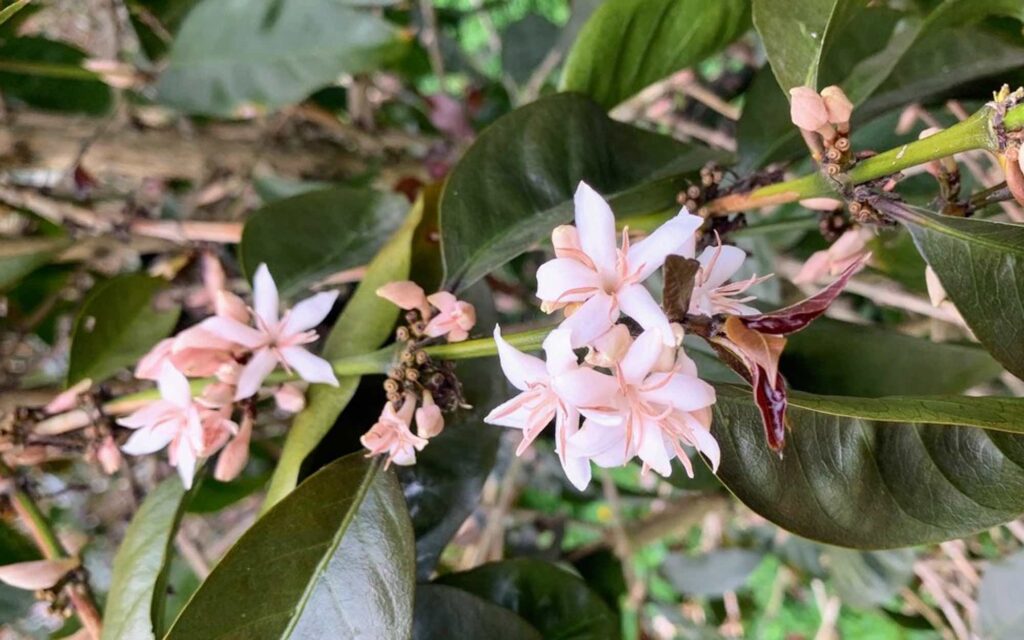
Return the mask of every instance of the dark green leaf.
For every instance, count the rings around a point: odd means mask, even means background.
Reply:
[[[292,295],[320,279],[337,272],[364,265],[374,256],[387,238],[399,225],[408,209],[408,203],[402,196],[363,189],[339,187],[309,192],[273,202],[251,214],[244,227],[240,251],[243,268],[251,279],[260,263],[267,263],[283,295]]]
[[[230,117],[246,107],[274,109],[300,101],[316,89],[335,82],[340,74],[365,72],[376,68],[394,56],[399,43],[398,32],[393,26],[370,10],[360,6],[371,3],[342,0],[254,0],[247,2],[233,2],[226,0],[203,0],[187,15],[168,57],[168,66],[161,76],[157,93],[164,103],[188,112]]]
[[[112,580],[106,603],[103,621],[103,640],[129,638],[141,640],[152,639],[162,635],[163,615],[166,594],[164,589],[174,536],[184,509],[185,491],[177,476],[165,480],[151,492],[133,518],[114,560]]]
[[[679,70],[696,64],[742,35],[749,27],[749,1],[743,0],[621,0],[605,3],[594,12],[581,31],[567,58],[561,82],[562,90],[584,92],[606,108],[611,108],[651,84]]]
[[[144,52],[149,58],[154,60],[163,57],[186,15],[200,0],[128,0],[126,4],[131,22]]]
[[[554,226],[572,219],[572,197],[581,179],[610,198],[617,214],[648,213],[676,207],[675,196],[686,184],[683,174],[693,172],[718,155],[710,150],[688,146],[669,138],[613,121],[593,102],[576,94],[560,94],[539,100],[508,114],[485,130],[456,166],[446,184],[440,204],[440,223],[447,284],[462,290],[546,237]],[[523,167],[529,167],[528,181],[523,179]]]
[[[188,508],[189,513],[213,513],[221,510],[249,496],[265,487],[270,477],[270,471],[251,475],[244,474],[229,482],[220,482],[205,476],[189,503]]]
[[[192,640],[196,638],[244,638],[254,640],[277,638],[378,638],[385,640],[409,636],[413,614],[414,569],[412,532],[398,482],[392,473],[381,471],[379,462],[368,460],[359,452],[340,459],[319,471],[257,521],[222,559],[179,616],[167,636],[167,640]]]
[[[531,625],[511,611],[461,589],[438,584],[424,584],[416,586],[416,596],[413,640],[436,640],[442,638],[455,638],[498,640],[540,640],[543,636]]]
[[[851,324],[822,317],[802,331],[790,336],[782,356],[781,367],[788,383],[794,388],[813,393],[873,397],[892,395],[918,395],[958,393],[995,378],[1003,368],[983,350],[973,345],[933,342],[877,327]]]
[[[825,547],[820,558],[831,578],[831,584],[844,604],[863,609],[869,609],[887,604],[914,578],[913,566],[916,556],[913,550],[906,549],[879,551],[859,551],[830,547]]]
[[[0,290],[4,290],[16,284],[23,277],[39,267],[48,263],[61,251],[69,245],[70,241],[62,237],[32,237],[0,242]]]
[[[444,575],[435,582],[461,589],[513,611],[539,630],[546,640],[580,640],[615,639],[619,637],[618,621],[599,596],[577,577],[551,564],[537,560],[522,558],[487,564],[469,571]]]
[[[380,345],[391,332],[399,315],[399,308],[376,295],[376,289],[391,281],[402,280],[408,277],[411,259],[410,254],[413,235],[422,217],[424,204],[421,198],[410,211],[404,223],[387,242],[370,264],[364,277],[329,334],[322,352],[323,357],[333,359],[366,353]],[[272,476],[263,510],[267,510],[291,491],[297,483],[302,462],[329,431],[356,391],[360,378],[349,376],[340,379],[338,388],[318,384],[309,390],[307,407],[296,416],[288,433],[281,456]]]
[[[886,208],[886,212],[897,217],[910,229],[918,249],[938,276],[947,293],[977,338],[993,356],[1014,375],[1024,378],[1024,226],[972,219],[943,217],[913,207],[899,207],[895,209]]]
[[[86,57],[85,53],[70,45],[40,37],[17,37],[0,45],[0,89],[5,97],[19,100],[32,107],[48,110],[96,115],[109,111],[112,103],[111,90],[96,75],[80,66]]]
[[[807,86],[818,90],[818,69],[823,51],[835,33],[835,24],[842,21],[847,13],[866,3],[862,0],[753,0],[752,17],[764,45],[768,60],[781,88],[787,93],[789,89],[799,86]]]
[[[978,592],[978,618],[981,636],[988,640],[1012,640],[1020,637],[1020,631],[1024,621],[1024,609],[1020,605],[1020,595],[1024,585],[1024,552],[1018,552],[1008,557],[992,563],[985,572]]]
[[[797,392],[790,393],[788,415],[790,427],[782,460],[765,447],[756,409],[750,401],[748,390],[719,386],[712,431],[723,450],[719,478],[745,504],[777,525],[808,538],[840,546],[873,549],[907,546],[961,537],[1012,519],[1024,512],[1024,439],[1019,435],[977,428],[926,424],[930,421],[988,423],[1019,431],[1024,428],[1019,400],[969,397],[942,400],[886,398],[876,399],[815,396]]]
[[[736,591],[743,587],[764,558],[764,554],[753,550],[733,548],[734,549],[721,549],[696,555],[678,553],[668,554],[662,563],[661,570],[667,579],[680,593],[689,595],[719,597],[730,591]]]
[[[180,306],[157,311],[153,305],[155,295],[168,284],[165,280],[138,274],[130,274],[115,277],[92,290],[83,305],[74,325],[68,373],[69,385],[89,377],[98,384],[121,368],[135,362],[160,340],[170,334],[178,319]]]
[[[536,67],[540,64],[559,38],[561,31],[558,26],[538,14],[530,13],[520,20],[508,25],[502,33],[502,41],[501,54],[503,71],[511,76],[516,83],[523,83],[527,81]]]

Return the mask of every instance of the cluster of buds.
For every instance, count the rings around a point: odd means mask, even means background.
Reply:
[[[850,140],[850,121],[853,105],[840,87],[834,85],[825,88],[819,93],[807,86],[795,87],[790,90],[791,102],[791,120],[801,131],[811,148],[816,160],[822,165],[822,170],[829,176],[834,178],[849,167],[852,160]]]
[[[475,310],[471,304],[458,300],[451,292],[441,291],[427,296],[421,287],[409,280],[390,283],[378,289],[377,294],[405,311],[404,323],[396,329],[396,343],[400,346],[399,357],[390,370],[384,384],[387,401],[378,421],[362,436],[361,441],[370,456],[386,454],[386,464],[410,465],[415,463],[415,454],[424,448],[430,439],[440,434],[444,426],[443,414],[465,406],[459,381],[450,362],[432,360],[423,348],[427,344],[442,337],[452,342],[465,341],[476,320]]]
[[[721,185],[724,178],[724,171],[714,163],[709,163],[700,169],[700,184],[692,183],[683,191],[677,195],[677,202],[688,210],[702,217],[706,217],[706,211],[702,208],[705,203],[715,199],[721,195]]]

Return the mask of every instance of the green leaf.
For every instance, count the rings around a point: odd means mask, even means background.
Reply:
[[[80,66],[87,56],[84,52],[70,45],[40,37],[19,37],[0,44],[0,89],[5,97],[19,100],[32,107],[47,110],[98,115],[110,110],[112,103],[111,89],[98,78],[100,77]]]
[[[153,306],[154,296],[168,285],[165,280],[140,274],[129,274],[112,278],[94,289],[86,299],[75,323],[69,360],[68,381],[69,386],[88,377],[98,384],[125,366],[135,362],[160,340],[170,334],[178,319],[180,307],[176,305],[165,310],[156,310]]]
[[[560,38],[561,31],[559,27],[542,16],[534,13],[529,13],[524,18],[508,25],[501,33],[501,68],[517,83],[524,84]]]
[[[888,604],[914,577],[913,567],[916,555],[912,549],[906,549],[864,552],[825,546],[821,555],[821,561],[831,577],[831,584],[844,604],[863,609],[870,609]]]
[[[470,571],[448,574],[440,577],[436,583],[459,588],[515,612],[538,630],[546,640],[579,640],[616,639],[620,636],[617,617],[594,592],[579,578],[551,564],[538,560],[521,558],[486,564]]]
[[[840,21],[859,4],[865,4],[864,0],[753,0],[752,13],[753,23],[760,35],[765,48],[768,60],[781,88],[787,93],[789,89],[799,86],[807,86],[818,90],[818,69],[823,51],[829,44],[835,30],[835,24]]]
[[[527,622],[511,611],[461,589],[438,584],[424,584],[416,586],[416,596],[413,640],[435,640],[441,638],[474,638],[492,640],[540,640],[543,636]]]
[[[727,592],[740,590],[764,559],[764,553],[752,550],[736,548],[727,548],[694,555],[673,553],[666,556],[662,562],[661,571],[674,588],[684,595],[720,597]]]
[[[168,57],[168,66],[161,75],[157,90],[160,101],[187,112],[229,117],[250,106],[273,109],[299,102],[316,89],[334,83],[340,75],[371,71],[392,58],[399,43],[399,34],[393,26],[356,0],[254,0],[247,2],[224,0],[202,0],[186,17]]]
[[[1024,377],[1024,226],[982,220],[944,217],[914,207],[900,207],[900,211],[889,212],[908,227],[920,252],[938,276],[948,295],[980,342],[1007,370],[1019,377]]]
[[[32,237],[0,242],[0,291],[5,290],[18,283],[20,279],[33,271],[37,268],[49,263],[53,258],[70,244],[70,240],[62,237]]]
[[[712,429],[723,451],[718,477],[742,502],[767,519],[806,538],[840,546],[870,549],[901,547],[962,537],[1024,514],[1024,439],[1019,434],[1024,428],[1024,400],[1005,398],[852,398],[817,396],[793,391],[789,397],[787,444],[782,459],[768,450],[749,390],[720,385]],[[964,422],[993,429],[937,425]]]
[[[177,32],[186,15],[199,0],[127,0],[126,5],[131,23],[138,37],[142,49],[151,60],[155,60],[163,56],[171,43],[173,34]]]
[[[1019,638],[1021,626],[1024,625],[1024,609],[1020,605],[1020,596],[1024,583],[1024,552],[1017,552],[1005,558],[992,562],[984,573],[977,597],[979,634],[987,640],[1011,640]]]
[[[386,640],[408,636],[413,616],[414,567],[412,532],[401,491],[393,473],[381,471],[379,462],[368,460],[356,452],[324,467],[257,521],[228,552],[186,606],[165,638],[169,640],[192,640],[196,638],[378,638]]]
[[[446,183],[440,205],[440,223],[447,286],[462,290],[547,237],[553,227],[572,218],[572,196],[582,179],[609,198],[617,214],[649,213],[677,207],[675,196],[686,184],[684,177],[720,155],[706,149],[685,145],[669,138],[610,120],[601,108],[587,98],[573,94],[559,94],[542,99],[504,116],[483,132],[453,170]],[[523,167],[529,167],[529,180],[523,180]]]
[[[412,239],[423,213],[423,202],[421,198],[411,209],[405,221],[371,262],[363,279],[328,336],[321,356],[330,360],[369,352],[381,344],[391,333],[399,314],[399,308],[376,295],[376,289],[389,282],[408,278],[411,260],[410,253]],[[354,394],[359,384],[360,377],[340,377],[338,387],[319,385],[311,387],[306,408],[296,416],[286,438],[279,462],[274,470],[262,510],[266,511],[291,491],[297,484],[302,462],[329,431]]]
[[[16,0],[11,4],[0,11],[0,25],[4,24],[29,3],[32,0]]]
[[[792,388],[814,393],[872,397],[899,395],[919,395],[959,393],[996,377],[1003,368],[983,350],[974,345],[934,342],[898,333],[890,329],[846,323],[822,317],[802,331],[789,337],[781,361],[781,369]]]
[[[723,48],[744,33],[750,25],[749,0],[718,0],[711,2],[700,0],[621,0],[602,4],[587,21],[567,57],[561,83],[561,90],[583,92],[606,108],[611,108],[653,83],[681,69],[692,66]]]
[[[400,224],[409,206],[403,196],[370,190],[340,187],[315,191],[276,201],[256,211],[248,218],[244,228],[239,252],[244,271],[251,278],[260,263],[267,263],[283,296],[293,295],[320,279],[337,272],[364,265],[374,256],[388,237]]]
[[[103,621],[103,640],[129,638],[141,640],[152,639],[162,635],[163,613],[166,596],[164,587],[175,533],[183,513],[186,493],[179,479],[175,476],[165,480],[149,494],[133,518],[114,560],[112,583],[107,597]]]

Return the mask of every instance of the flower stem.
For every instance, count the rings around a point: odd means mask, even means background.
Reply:
[[[54,560],[69,557],[47,520],[33,499],[25,492],[17,487],[17,482],[13,472],[6,464],[0,461],[0,478],[11,480],[10,499],[13,508],[27,529],[44,558]],[[68,594],[72,604],[83,626],[94,640],[99,640],[101,633],[101,618],[88,585],[82,581],[77,581],[67,586]]]

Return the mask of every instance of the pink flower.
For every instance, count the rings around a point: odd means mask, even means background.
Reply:
[[[282,411],[293,414],[298,413],[304,409],[305,405],[305,396],[302,390],[294,384],[282,384],[274,393],[274,398],[278,408]]]
[[[102,441],[96,451],[96,458],[104,472],[109,475],[113,474],[120,468],[122,461],[121,453],[116,444],[112,436],[108,435]]]
[[[525,434],[515,453],[520,456],[554,418],[556,448],[567,477],[580,489],[589,483],[591,472],[588,460],[575,458],[567,453],[566,442],[579,428],[580,412],[585,409],[597,419],[603,418],[602,408],[615,396],[616,384],[612,377],[579,365],[570,343],[569,330],[561,329],[550,332],[543,346],[548,361],[518,351],[501,337],[500,328],[496,326],[494,334],[502,369],[508,379],[521,393],[492,410],[483,420],[490,424],[522,429]],[[615,416],[608,416],[608,421],[616,421]]]
[[[120,425],[136,430],[122,447],[123,451],[132,455],[143,455],[155,452],[171,444],[169,455],[172,465],[176,466],[185,486],[191,487],[197,460],[205,447],[205,437],[199,406],[193,401],[187,378],[166,362],[157,380],[161,399],[152,402],[135,412],[117,421]]]
[[[426,439],[413,434],[410,428],[416,405],[416,398],[408,392],[404,397],[401,408],[397,410],[391,401],[386,404],[377,422],[359,440],[368,451],[367,457],[383,454],[387,454],[386,467],[393,463],[402,466],[413,465],[416,460],[416,452],[423,449],[427,443]]]
[[[828,114],[829,121],[833,124],[840,125],[844,125],[849,123],[853,109],[853,105],[845,93],[839,86],[832,85],[823,89],[820,93]]]
[[[873,236],[870,230],[865,227],[857,227],[847,231],[834,242],[828,249],[816,252],[810,256],[799,272],[792,280],[797,284],[808,284],[820,281],[828,277],[840,274],[853,264],[859,261],[868,253],[867,243]]]
[[[696,368],[688,358],[681,361],[677,369],[662,373],[655,368],[662,357],[664,339],[654,330],[648,330],[638,338],[615,369],[618,388],[613,401],[619,419],[610,425],[603,415],[596,419],[589,415],[580,431],[569,439],[569,454],[593,460],[601,466],[622,466],[634,456],[639,456],[646,466],[665,476],[671,475],[671,458],[678,457],[686,466],[688,459],[682,445],[692,446],[705,453],[716,469],[720,457],[718,445],[708,430],[710,415],[707,410],[715,401],[715,390],[696,376]]]
[[[197,326],[222,339],[242,345],[253,352],[239,376],[235,400],[247,399],[258,391],[263,381],[280,362],[288,370],[292,369],[307,382],[339,385],[329,362],[308,352],[301,346],[316,341],[317,333],[311,329],[320,323],[330,311],[338,295],[336,291],[319,293],[297,304],[280,319],[277,288],[266,265],[261,263],[254,277],[254,310],[252,314],[257,328],[251,327],[231,317],[219,316],[209,318]]]
[[[417,433],[420,437],[430,439],[440,434],[444,427],[444,419],[441,411],[434,401],[432,395],[428,390],[424,390],[422,404],[415,412],[415,421]]]
[[[757,309],[744,304],[755,299],[754,295],[735,299],[752,286],[767,279],[770,275],[759,278],[755,276],[743,281],[731,283],[726,283],[742,266],[746,258],[745,252],[738,247],[720,244],[705,249],[697,259],[700,264],[692,292],[689,311],[693,314],[710,316],[722,313],[733,315],[750,315],[760,313]]]
[[[430,303],[440,311],[426,326],[425,332],[428,336],[433,337],[447,336],[448,342],[458,342],[467,339],[469,330],[476,324],[476,315],[474,307],[468,302],[460,301],[452,294],[446,291],[440,291],[431,295],[427,298]]]
[[[814,89],[804,86],[789,89],[790,98],[791,121],[798,127],[806,131],[818,131],[829,126],[829,112],[824,99]]]
[[[253,424],[253,417],[251,412],[246,411],[237,432],[220,453],[214,472],[214,478],[221,482],[229,482],[238,476],[244,469],[247,463],[249,455],[249,448]]]
[[[418,310],[424,320],[428,320],[432,314],[427,298],[422,288],[412,281],[394,281],[376,289],[376,295],[388,301],[405,310]]]
[[[646,328],[660,328],[666,336],[670,335],[667,319],[660,306],[641,283],[662,265],[667,255],[681,251],[692,242],[693,233],[704,223],[701,218],[682,211],[643,240],[631,246],[624,232],[621,249],[616,247],[615,219],[610,206],[590,187],[581,181],[575,195],[575,218],[579,249],[575,248],[571,235],[560,226],[553,239],[559,256],[541,266],[537,273],[539,297],[548,311],[572,302],[574,310],[561,325],[570,331],[573,348],[585,345],[610,329],[622,311]]]
[[[92,379],[86,378],[56,396],[48,403],[44,406],[43,411],[48,415],[62,413],[78,407],[79,397],[90,389],[92,385]]]

